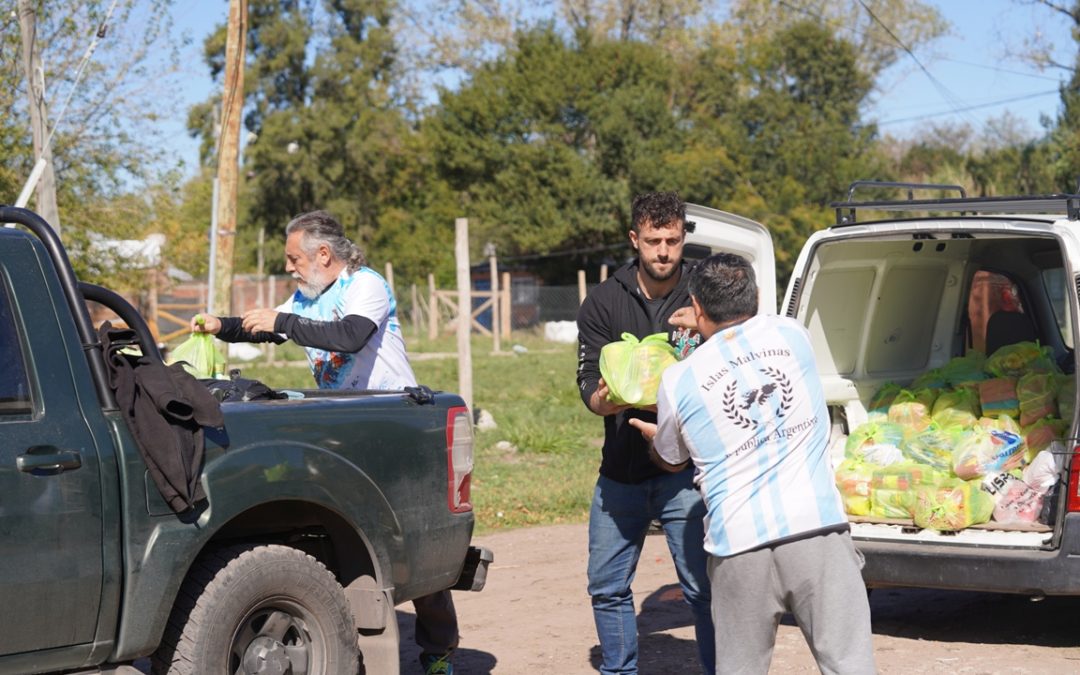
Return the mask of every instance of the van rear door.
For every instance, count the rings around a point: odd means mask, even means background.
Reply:
[[[699,205],[686,204],[686,220],[695,224],[694,231],[687,235],[684,257],[691,260],[700,259],[717,252],[724,252],[738,254],[748,259],[754,268],[759,289],[759,312],[773,314],[778,313],[774,248],[770,235],[764,226],[747,218],[723,211]]]

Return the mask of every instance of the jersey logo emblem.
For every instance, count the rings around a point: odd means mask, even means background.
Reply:
[[[740,391],[737,381],[733,380],[726,386],[722,396],[722,408],[726,415],[738,426],[744,429],[752,429],[760,426],[760,417],[769,412],[777,419],[782,420],[790,410],[793,401],[792,386],[788,377],[778,369],[767,367],[758,370],[770,380],[761,386]]]

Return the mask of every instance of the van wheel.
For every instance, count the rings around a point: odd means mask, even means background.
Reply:
[[[152,673],[178,675],[277,673],[299,675],[329,675],[358,672],[357,638],[351,612],[339,583],[321,563],[301,551],[282,545],[250,545],[214,549],[199,557],[183,583],[161,643],[152,660]]]

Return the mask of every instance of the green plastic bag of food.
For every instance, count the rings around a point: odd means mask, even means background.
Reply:
[[[900,447],[903,454],[906,458],[920,464],[926,465],[942,471],[952,472],[953,449],[956,442],[963,431],[963,427],[954,426],[946,427],[933,423],[923,431],[905,438]]]
[[[918,527],[942,531],[954,531],[989,521],[994,509],[994,499],[979,487],[978,481],[969,482],[957,479],[948,479],[937,485],[920,487],[916,490],[913,511],[913,521]]]
[[[878,518],[907,519],[912,517],[912,511],[915,493],[913,491],[887,488],[871,488],[871,506],[869,515]]]
[[[869,421],[858,426],[850,433],[845,443],[845,457],[857,459],[882,466],[903,460],[899,447],[904,437],[904,431],[900,426],[884,421]]]
[[[928,465],[906,461],[883,467],[876,467],[872,474],[871,487],[876,488],[905,491],[912,490],[919,485],[936,484],[949,477],[949,473],[937,469]]]
[[[954,387],[980,381],[987,378],[984,368],[986,357],[983,353],[977,350],[972,350],[964,356],[955,357],[945,364],[941,369],[943,375],[949,384]]]
[[[965,432],[958,440],[953,453],[953,472],[962,479],[967,480],[979,478],[990,473],[1005,472],[1020,466],[1025,454],[1026,446],[1021,435],[1006,431],[990,430],[977,426],[971,430]]]
[[[890,405],[903,388],[899,384],[888,382],[883,385],[871,398],[868,405],[868,412],[874,412],[887,413]]]
[[[1022,427],[1026,427],[1043,418],[1056,416],[1058,411],[1057,400],[1056,376],[1048,373],[1040,373],[1032,372],[1018,377],[1016,388],[1016,393],[1019,405],[1019,422]]]
[[[932,420],[941,427],[970,427],[976,424],[981,414],[980,400],[977,390],[972,387],[960,387],[956,389],[943,392],[937,398],[932,409]]]
[[[222,375],[226,364],[224,356],[218,351],[214,343],[215,337],[208,333],[196,333],[191,334],[185,341],[172,350],[166,362],[168,364],[181,363],[183,367],[188,373],[197,378],[215,378]]]
[[[1048,417],[1038,420],[1030,425],[1023,428],[1023,434],[1026,446],[1025,455],[1025,463],[1028,464],[1032,462],[1038,453],[1048,448],[1052,442],[1065,436],[1069,428],[1069,423],[1060,419]]]
[[[861,516],[867,515],[871,512],[870,487],[874,466],[859,459],[847,458],[837,468],[835,474],[835,483],[842,497],[845,512],[850,515]]]
[[[1053,359],[1052,350],[1048,347],[1040,347],[1037,342],[1025,341],[1001,347],[988,358],[985,367],[988,372],[998,377],[1017,377],[1029,372],[1054,373],[1061,373]]]
[[[666,333],[656,333],[639,340],[631,333],[622,333],[621,341],[606,344],[601,350],[599,364],[601,375],[609,389],[609,400],[619,405],[646,406],[655,404],[662,372],[677,361],[675,349],[667,342]]]
[[[903,389],[899,392],[888,409],[888,420],[905,428],[905,432],[910,433],[925,430],[931,422],[931,411],[937,396],[937,391],[926,388],[914,390]]]
[[[943,389],[948,386],[948,382],[945,376],[945,371],[941,368],[936,368],[927,371],[916,378],[911,384],[910,389],[915,390],[926,388],[933,389]]]

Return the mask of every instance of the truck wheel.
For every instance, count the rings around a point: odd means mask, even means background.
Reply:
[[[250,545],[215,549],[199,557],[183,583],[161,643],[152,660],[153,673],[175,675],[235,674],[328,675],[358,672],[357,636],[351,612],[339,583],[322,564],[304,552],[282,545]]]

